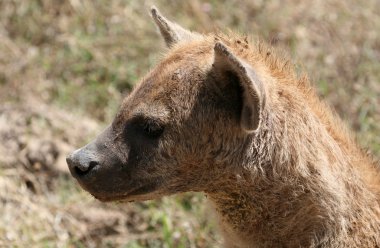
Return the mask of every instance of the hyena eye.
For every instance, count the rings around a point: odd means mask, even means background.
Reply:
[[[156,121],[151,121],[149,120],[144,122],[142,126],[142,131],[144,135],[145,136],[147,137],[156,139],[160,137],[162,134],[164,130],[163,126],[158,123],[154,122]]]
[[[127,122],[124,131],[127,136],[126,137],[126,138],[131,136],[132,135],[137,135],[137,136],[142,138],[144,137],[150,139],[155,139],[159,138],[162,134],[164,130],[164,124],[161,122],[159,120],[143,116],[137,116]]]

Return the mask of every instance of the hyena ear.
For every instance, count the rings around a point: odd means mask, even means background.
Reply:
[[[179,25],[168,20],[163,16],[161,14],[158,9],[154,6],[152,6],[151,9],[151,13],[152,17],[159,29],[161,34],[163,37],[168,47],[172,47],[175,44],[184,41],[190,41],[195,39],[199,39],[201,36],[200,34],[193,32],[190,31],[185,29]]]
[[[261,121],[262,110],[265,104],[265,90],[261,81],[255,71],[254,68],[234,55],[223,43],[217,42],[214,47],[214,58],[213,69],[217,76],[217,78],[226,79],[240,85],[236,86],[240,89],[239,96],[241,100],[240,121],[242,129],[247,132],[250,133],[258,129]]]

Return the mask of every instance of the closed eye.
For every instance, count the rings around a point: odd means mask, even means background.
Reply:
[[[126,126],[126,130],[129,134],[133,133],[138,136],[142,136],[146,138],[153,139],[157,139],[163,134],[164,130],[164,125],[159,120],[148,117],[142,116],[137,116],[130,120]]]
[[[155,139],[159,138],[162,134],[164,130],[163,126],[156,122],[149,120],[144,123],[143,122],[142,130],[143,134],[147,137]]]

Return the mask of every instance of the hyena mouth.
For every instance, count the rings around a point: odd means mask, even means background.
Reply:
[[[134,201],[139,199],[144,198],[144,196],[148,195],[158,190],[162,184],[160,180],[155,180],[154,182],[143,184],[140,186],[135,187],[126,193],[112,195],[108,193],[103,195],[98,195],[90,192],[95,198],[99,200],[104,202],[117,201]]]
[[[128,193],[127,196],[141,195],[150,193],[156,190],[160,185],[160,183],[156,181],[155,182],[143,185],[144,186],[139,187],[136,189]]]

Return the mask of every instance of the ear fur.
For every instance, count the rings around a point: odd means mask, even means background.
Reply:
[[[173,46],[175,44],[184,41],[190,41],[201,37],[201,35],[199,34],[185,29],[179,25],[168,20],[163,16],[155,6],[151,6],[151,14],[154,21],[159,29],[161,34],[165,40],[166,44],[169,48]]]
[[[242,129],[249,133],[256,131],[259,127],[261,120],[261,114],[265,104],[265,91],[262,83],[255,71],[251,66],[234,55],[227,46],[218,41],[214,47],[214,59],[213,70],[218,74],[234,73],[235,78],[240,82],[235,82],[239,84],[242,90],[242,106],[240,118],[240,121]]]

